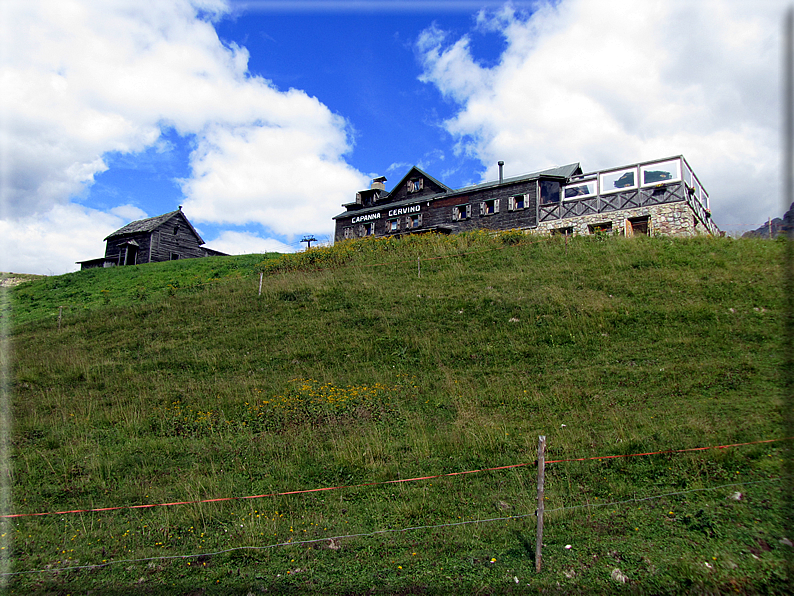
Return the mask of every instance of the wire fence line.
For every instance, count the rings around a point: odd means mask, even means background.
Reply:
[[[515,464],[440,474],[390,480],[378,482],[371,482],[352,485],[344,485],[285,491],[236,497],[222,497],[200,500],[117,506],[98,508],[66,510],[62,511],[6,514],[0,515],[0,519],[9,518],[36,517],[54,515],[62,515],[78,513],[90,513],[137,509],[147,509],[180,505],[192,505],[276,497],[346,489],[361,488],[428,480],[493,471],[499,471],[537,465],[537,460]],[[662,450],[642,453],[607,455],[551,460],[545,460],[546,464],[589,461],[599,461],[613,459],[654,455],[675,454],[728,448],[793,440],[794,436],[786,438],[769,439],[740,443],[692,448]]]
[[[56,573],[87,569],[97,569],[120,564],[139,563],[180,559],[207,558],[237,551],[254,550],[258,551],[290,546],[322,543],[346,539],[372,537],[378,535],[437,529],[476,524],[516,520],[534,516],[535,512],[524,514],[447,523],[380,530],[371,532],[340,535],[308,540],[290,541],[258,546],[243,546],[209,552],[180,555],[167,555],[152,557],[116,560],[96,564],[33,570],[0,573],[0,577],[29,574],[46,573]],[[601,503],[590,503],[583,505],[565,506],[544,510],[548,513],[622,505],[699,492],[718,490],[730,487],[744,486],[779,481],[781,476],[761,480],[726,484],[713,487],[697,488],[617,501]]]

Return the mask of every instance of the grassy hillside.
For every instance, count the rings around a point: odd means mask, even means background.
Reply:
[[[201,504],[17,518],[6,524],[14,571],[49,571],[11,576],[12,593],[197,594],[316,592],[333,593],[510,593],[514,592],[771,593],[783,591],[779,442],[714,450],[549,464],[546,471],[546,518],[542,573],[534,572],[536,477],[533,465],[393,484],[388,481],[532,463],[539,435],[546,435],[550,461],[694,448],[779,438],[780,243],[748,239],[581,238],[544,240],[508,233],[496,237],[476,234],[364,241],[237,266],[237,276],[211,275],[214,259],[84,272],[25,284],[10,291],[16,323],[9,341],[13,362],[13,495],[15,512],[39,512],[238,497],[341,486],[335,490]],[[72,302],[59,330],[53,317],[64,298]],[[51,570],[125,560],[99,569]],[[258,297],[258,270],[267,272]],[[195,558],[158,558],[215,553]]]
[[[117,306],[124,307],[145,302],[152,302],[180,291],[190,292],[225,279],[249,275],[264,262],[278,256],[277,252],[265,255],[257,254],[206,258],[147,264],[133,267],[98,268],[65,275],[46,277],[15,274],[0,274],[0,284],[8,278],[9,286],[15,286],[22,280],[29,277],[29,282],[11,292],[0,294],[0,318],[11,319],[11,300],[13,299],[13,322],[17,325],[39,319],[57,320],[60,307],[62,316],[71,317],[107,306]]]

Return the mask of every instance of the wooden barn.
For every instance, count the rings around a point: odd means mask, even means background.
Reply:
[[[106,267],[141,264],[145,263],[211,256],[226,256],[224,253],[202,246],[204,241],[183,213],[181,205],[178,210],[155,217],[134,221],[117,230],[105,238],[106,250],[104,257],[80,262],[81,270],[99,267]]]
[[[336,241],[366,236],[387,236],[426,232],[454,233],[475,229],[503,230],[520,229],[529,232],[571,234],[615,233],[628,235],[643,234],[686,235],[720,233],[711,219],[709,196],[682,155],[587,173],[576,163],[509,178],[503,178],[503,162],[499,162],[499,180],[454,190],[415,166],[389,191],[385,190],[385,177],[374,178],[370,188],[357,193],[355,201],[344,205],[346,211],[334,217]]]

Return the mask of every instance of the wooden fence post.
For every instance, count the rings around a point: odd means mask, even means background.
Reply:
[[[63,306],[59,306],[58,325],[58,331],[62,330],[61,329],[62,314]]]
[[[544,484],[545,462],[545,456],[546,436],[539,436],[538,451],[538,482],[537,487],[538,491],[537,520],[536,549],[535,556],[536,568],[536,572],[540,572],[542,560],[542,546],[543,526],[544,504]]]
[[[259,283],[259,291],[258,295],[261,296],[262,291],[263,277],[263,272],[260,272]]]
[[[417,259],[418,277],[421,278],[421,267],[420,258],[418,255]]]

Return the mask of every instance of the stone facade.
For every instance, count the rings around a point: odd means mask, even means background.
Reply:
[[[689,236],[712,233],[707,224],[702,223],[685,201],[620,210],[577,217],[571,217],[543,222],[529,232],[541,234],[568,233],[575,235],[589,235],[599,230],[629,236],[639,233],[645,233],[652,235]],[[647,220],[647,229],[634,231],[637,223],[641,224]]]

